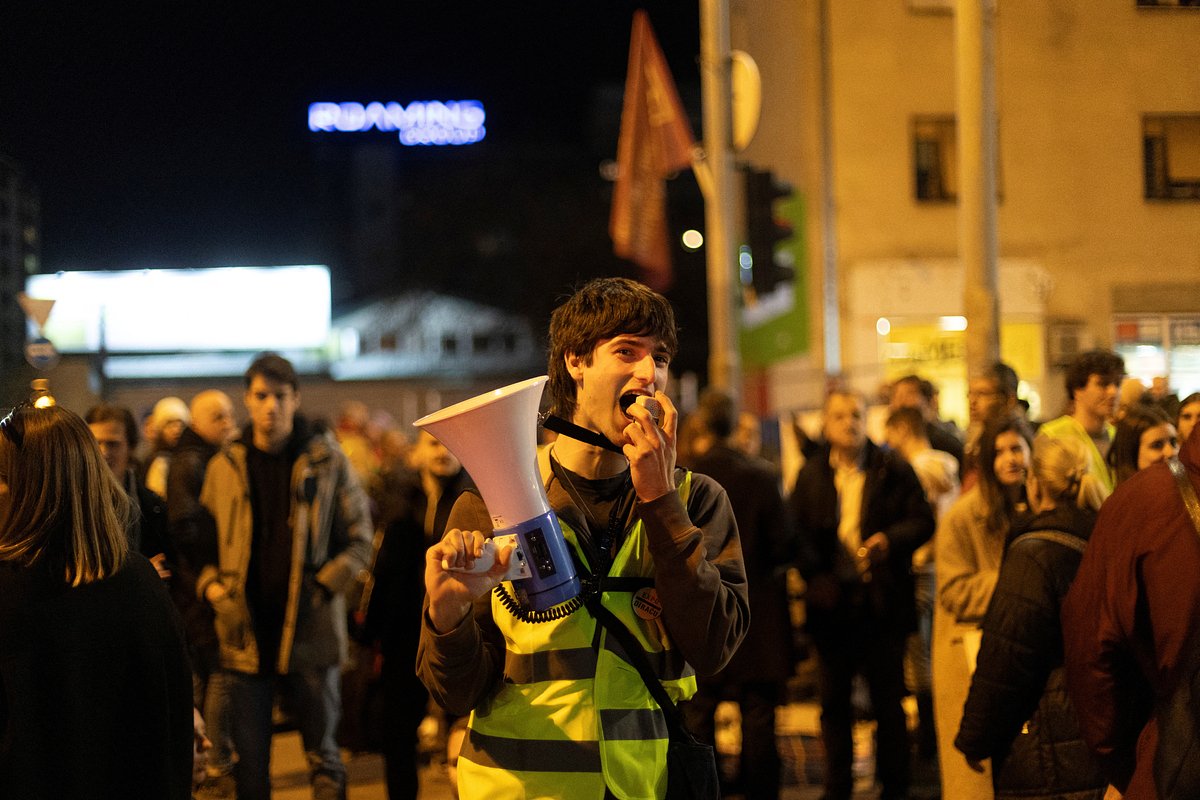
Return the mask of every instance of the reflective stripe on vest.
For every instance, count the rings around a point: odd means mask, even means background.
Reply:
[[[520,798],[544,796],[601,800],[607,787],[616,797],[631,800],[652,800],[665,794],[668,726],[637,671],[626,660],[621,645],[601,629],[585,608],[554,622],[532,624],[517,619],[493,597],[492,614],[507,644],[503,682],[498,693],[472,712],[467,738],[459,758],[459,785],[461,798]],[[692,697],[696,688],[695,672],[671,644],[660,619],[642,620],[632,611],[633,581],[615,584],[630,591],[604,590],[600,599],[639,640],[669,695],[677,702]],[[609,574],[616,577],[652,577],[654,573],[643,522],[637,520],[629,528]],[[690,490],[691,474],[687,472],[677,492],[686,505]],[[579,552],[575,532],[560,519],[566,540]],[[598,632],[600,649],[592,647]]]

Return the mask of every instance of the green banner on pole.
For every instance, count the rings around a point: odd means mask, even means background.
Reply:
[[[807,294],[807,249],[805,235],[805,207],[803,197],[797,193],[777,203],[776,212],[790,223],[794,236],[777,244],[774,257],[781,264],[786,264],[793,269],[793,280],[780,283],[765,297],[745,297],[741,311],[740,347],[743,364],[750,367],[764,367],[809,351],[809,310]]]

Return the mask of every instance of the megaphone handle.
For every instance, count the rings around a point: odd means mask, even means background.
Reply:
[[[493,541],[489,539],[485,541],[482,547],[480,556],[476,557],[471,567],[450,567],[447,559],[443,559],[442,564],[443,570],[455,572],[461,572],[469,574],[481,574],[486,572],[491,569],[495,562],[496,556],[496,550]]]

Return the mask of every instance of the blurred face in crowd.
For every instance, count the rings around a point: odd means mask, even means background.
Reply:
[[[285,443],[293,431],[294,417],[300,405],[299,393],[290,384],[258,374],[253,377],[244,397],[244,402],[250,417],[255,443],[260,449],[273,450]]]
[[[235,426],[233,404],[229,397],[221,391],[203,392],[193,400],[191,409],[192,419],[191,425],[197,434],[208,444],[219,447],[227,443],[235,431]]]
[[[171,419],[162,424],[160,430],[160,437],[163,444],[168,447],[174,447],[178,442],[187,424],[181,419]]]
[[[1178,419],[1178,430],[1179,442],[1186,442],[1192,430],[1200,416],[1200,402],[1193,402],[1185,405],[1180,409]]]
[[[968,409],[969,419],[971,423],[981,424],[1000,415],[1006,406],[1005,397],[1000,391],[998,382],[994,378],[978,377],[970,380],[968,384]]]
[[[761,427],[758,418],[750,412],[740,412],[738,419],[738,423],[733,435],[733,443],[738,450],[749,455],[756,456],[760,455],[762,447]]]
[[[1074,392],[1075,410],[1074,417],[1102,421],[1112,417],[1117,399],[1119,379],[1115,376],[1094,374],[1089,375],[1087,384]]]
[[[858,450],[865,442],[865,433],[863,403],[857,396],[848,394],[832,394],[826,402],[825,413],[825,435],[832,448],[849,451]]]
[[[413,448],[413,463],[416,468],[439,478],[447,478],[456,475],[461,469],[461,463],[440,441],[427,431],[422,429]]]
[[[1024,438],[1014,431],[1005,431],[997,436],[995,444],[996,454],[993,467],[997,480],[1002,486],[1009,487],[1024,483],[1029,464],[1030,450]]]
[[[89,427],[99,446],[102,456],[116,477],[123,482],[129,466],[130,450],[126,434],[125,426],[121,422],[114,420],[91,423]]]
[[[900,381],[892,386],[889,408],[893,410],[901,408],[916,408],[924,411],[926,404],[924,396],[921,394],[919,386],[914,381]]]
[[[1149,428],[1142,433],[1139,442],[1137,469],[1141,470],[1151,465],[1167,459],[1174,455],[1178,448],[1178,442],[1174,426],[1170,424],[1164,424]]]

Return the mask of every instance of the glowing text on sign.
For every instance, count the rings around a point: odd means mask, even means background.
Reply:
[[[485,113],[482,103],[476,100],[444,101],[414,101],[405,106],[397,102],[344,103],[318,102],[310,104],[308,113],[309,129],[315,132],[366,132],[374,130],[385,132],[396,132],[401,143],[405,145],[464,145],[481,141],[487,132],[484,126]]]

